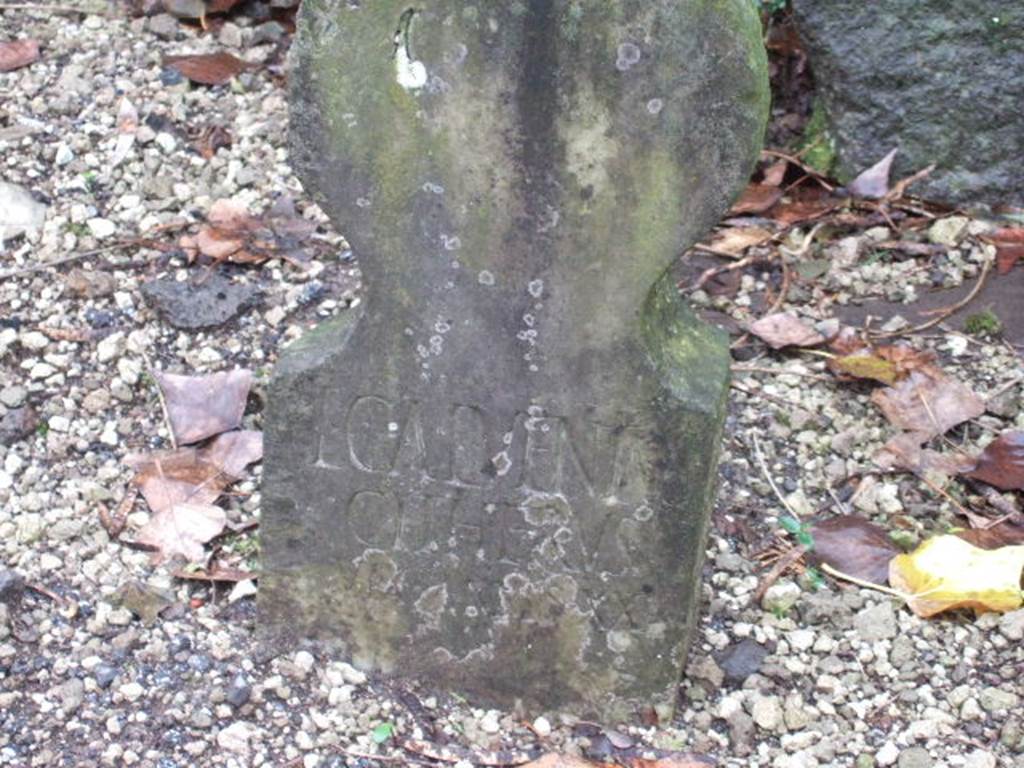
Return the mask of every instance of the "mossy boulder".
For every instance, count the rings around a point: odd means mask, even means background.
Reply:
[[[817,133],[834,144],[837,174],[846,182],[880,160],[894,148],[900,148],[893,169],[894,178],[905,177],[934,163],[937,169],[911,189],[914,194],[948,203],[1024,204],[1024,110],[1024,3],[1001,0],[881,0],[869,3],[844,0],[792,0],[798,26],[807,47],[824,116],[824,130]]]

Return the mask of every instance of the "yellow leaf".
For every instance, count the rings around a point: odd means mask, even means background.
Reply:
[[[831,361],[834,368],[845,374],[862,379],[870,379],[878,381],[884,384],[893,385],[898,379],[898,372],[895,364],[888,360],[869,355],[851,355],[835,358]]]
[[[927,617],[948,610],[959,608],[973,608],[979,613],[988,611],[1009,612],[1022,606],[1021,576],[1024,569],[1024,546],[1007,546],[992,550],[982,550],[956,536],[944,535],[925,540],[913,553],[896,556],[890,563],[889,579],[894,588],[911,595],[908,604],[918,616]]]

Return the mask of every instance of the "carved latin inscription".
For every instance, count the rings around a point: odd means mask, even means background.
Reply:
[[[595,407],[570,416],[550,415],[536,405],[499,416],[472,405],[457,403],[437,405],[411,400],[394,401],[378,395],[360,395],[322,422],[315,466],[342,479],[343,495],[337,499],[351,539],[361,547],[412,552],[474,552],[481,562],[519,567],[524,549],[563,571],[580,572],[596,565],[603,571],[620,572],[628,565],[629,543],[654,515],[644,478],[650,476],[641,428],[632,414],[603,414]]]

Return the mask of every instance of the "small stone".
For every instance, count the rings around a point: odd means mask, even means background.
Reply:
[[[898,768],[930,768],[933,764],[933,759],[928,751],[921,747],[912,747],[901,752],[897,761]]]
[[[143,696],[145,691],[142,685],[133,681],[120,686],[118,690],[125,699],[130,702],[135,702]]]
[[[481,719],[479,724],[482,731],[489,734],[497,734],[501,729],[501,725],[499,719],[499,713],[494,710],[488,710]]]
[[[96,349],[98,362],[103,363],[110,362],[121,355],[125,346],[125,336],[122,332],[117,332],[101,340],[97,345]]]
[[[0,567],[0,603],[10,604],[15,602],[20,599],[23,593],[25,584],[23,577],[14,571]]]
[[[994,687],[989,687],[982,690],[979,696],[979,703],[984,710],[988,712],[995,712],[1015,709],[1018,704],[1020,698],[1017,694]]]
[[[269,21],[259,25],[253,30],[252,45],[258,45],[262,43],[275,43],[282,39],[287,30],[278,22],[274,21]]]
[[[179,18],[198,19],[203,18],[206,13],[206,6],[203,0],[162,0],[164,9],[170,14]]]
[[[896,763],[899,756],[899,750],[893,742],[886,742],[878,751],[875,756],[876,761],[879,766],[890,766]]]
[[[751,753],[756,736],[756,732],[754,719],[741,709],[736,709],[727,719],[730,743],[737,756],[743,757]]]
[[[92,236],[98,239],[104,239],[113,235],[116,231],[116,224],[108,219],[100,218],[89,218],[86,222],[86,224]]]
[[[176,38],[180,30],[180,24],[177,19],[165,13],[160,13],[148,19],[147,26],[148,30],[157,37],[168,40]],[[148,143],[154,136],[153,131],[147,126],[141,125],[138,133],[142,135],[143,129],[148,136],[137,135],[137,140],[141,143]],[[145,137],[149,141],[142,141]]]
[[[243,45],[242,30],[235,23],[227,22],[222,27],[219,34],[219,39],[222,45],[229,47],[238,48]]]
[[[544,738],[550,735],[552,731],[552,727],[549,721],[544,716],[539,716],[533,722],[532,727],[537,736]]]
[[[43,227],[46,218],[47,206],[37,201],[27,189],[16,184],[0,181],[0,246],[3,239],[12,238],[27,232],[35,233]]]
[[[957,246],[966,234],[970,220],[966,217],[960,216],[951,216],[934,222],[929,229],[928,234],[929,241],[935,244],[951,247]]]
[[[898,628],[895,611],[891,602],[885,602],[863,609],[854,616],[854,628],[863,640],[870,642],[895,638],[898,633]]]
[[[108,688],[116,678],[119,672],[117,668],[109,664],[103,663],[99,663],[93,670],[93,676],[98,686],[102,689]]]
[[[802,591],[796,583],[789,581],[781,581],[771,586],[764,594],[761,603],[763,609],[777,615],[783,615],[791,609],[799,599]]]
[[[969,754],[966,758],[963,764],[963,768],[996,768],[997,764],[996,757],[989,752],[981,749],[977,749]]]
[[[61,433],[64,433],[69,431],[71,423],[68,417],[61,415],[55,415],[48,420],[48,425],[50,430]]]
[[[29,350],[38,351],[45,349],[50,343],[49,338],[44,334],[38,331],[29,331],[22,334],[19,338],[21,346]]]
[[[242,706],[248,702],[251,696],[252,688],[248,681],[244,675],[239,674],[234,677],[226,692],[225,697],[228,703],[237,708]]]
[[[728,647],[717,657],[717,663],[724,674],[726,683],[740,684],[753,674],[759,671],[769,651],[754,640],[745,639]]]
[[[690,666],[688,674],[691,678],[709,683],[712,690],[719,688],[724,681],[725,675],[714,659],[708,656],[702,656],[694,661]]]
[[[248,756],[250,749],[249,743],[253,733],[252,726],[242,721],[237,721],[218,732],[216,738],[217,745],[223,749],[236,754]]]
[[[868,754],[864,753],[857,757],[854,764],[854,768],[875,768],[876,763],[875,758]]]
[[[807,651],[813,647],[816,639],[816,635],[812,630],[801,629],[788,633],[787,638],[792,648],[798,651]]]
[[[999,621],[999,632],[1009,640],[1018,641],[1024,639],[1024,609],[1019,609],[1002,615]]]
[[[0,392],[0,403],[9,408],[16,408],[22,405],[25,401],[27,397],[27,390],[23,387],[19,385],[12,385],[3,388]]]
[[[70,163],[74,158],[74,154],[70,148],[66,143],[61,142],[58,146],[55,153],[54,161],[57,166],[64,166]]]
[[[25,405],[8,411],[0,420],[0,445],[11,445],[31,435],[38,425],[39,421],[35,410],[30,406]]]
[[[315,660],[312,654],[304,650],[296,653],[293,660],[295,665],[304,675],[309,673],[315,665]]]
[[[72,712],[78,709],[84,700],[85,692],[84,684],[81,679],[73,678],[56,687],[56,695],[60,700],[61,709],[66,713]]]
[[[751,714],[754,721],[760,729],[776,732],[784,730],[784,713],[779,697],[775,696],[760,696],[753,702]]]

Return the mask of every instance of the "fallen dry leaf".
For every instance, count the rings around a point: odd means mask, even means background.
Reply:
[[[12,41],[0,41],[0,72],[12,71],[37,61],[40,57],[39,44],[35,39],[23,39]]]
[[[910,595],[908,605],[918,616],[928,617],[947,610],[972,607],[978,613],[990,611],[1006,612],[1015,610],[1022,605],[1021,575],[1024,570],[1024,546],[1008,546],[993,550],[983,550],[954,535],[943,535],[926,540],[913,553],[897,556],[891,560],[889,578],[893,587]]]
[[[996,247],[997,252],[996,263],[997,272],[1001,275],[1008,274],[1017,263],[1024,260],[1024,227],[1001,228],[985,239]]]
[[[233,137],[229,129],[220,124],[212,124],[201,130],[196,137],[193,144],[196,150],[206,159],[211,159],[219,149],[230,147],[233,143]]]
[[[906,378],[894,385],[877,390],[872,395],[872,400],[893,425],[910,432],[921,432],[933,436],[940,435],[959,424],[982,415],[985,410],[985,402],[964,385],[933,366],[922,365],[911,370]]]
[[[613,768],[612,764],[604,763],[597,763],[578,757],[570,755],[552,754],[548,754],[538,759],[522,765],[521,768]]]
[[[901,552],[882,528],[857,515],[842,515],[811,524],[810,531],[814,546],[808,555],[813,562],[826,564],[839,571],[883,586],[888,581],[890,560]]]
[[[989,550],[1009,546],[1024,544],[1024,523],[1017,523],[1007,521],[998,523],[987,528],[980,528],[962,529],[955,531],[955,535],[981,549]]]
[[[783,193],[776,185],[752,183],[746,188],[732,207],[730,211],[732,215],[764,213],[774,207],[782,197]]]
[[[154,559],[160,561],[180,556],[189,562],[197,562],[204,558],[204,545],[223,531],[227,520],[225,510],[212,504],[199,504],[179,503],[168,509],[153,515],[149,522],[136,534],[136,542],[153,547],[157,550]]]
[[[870,354],[855,354],[831,358],[828,362],[828,367],[835,372],[858,379],[867,379],[890,385],[895,384],[898,379],[898,374],[895,363]]]
[[[243,264],[261,264],[269,259],[280,256],[293,261],[302,254],[295,254],[295,239],[308,236],[315,227],[295,215],[293,206],[289,215],[283,212],[285,207],[275,206],[262,217],[252,216],[245,204],[231,199],[221,199],[214,202],[208,214],[207,221],[196,235],[186,235],[181,238],[179,244],[187,253],[191,261],[201,254],[214,260]]]
[[[249,391],[253,378],[251,371],[242,368],[231,371],[201,376],[188,376],[159,372],[154,374],[165,399],[169,418],[175,438],[180,445],[187,445],[236,428],[240,425]]]
[[[771,240],[774,235],[772,231],[759,227],[731,227],[719,233],[712,240],[711,245],[716,251],[737,256],[748,248],[762,244]]]
[[[877,199],[885,197],[888,193],[891,167],[899,149],[893,149],[881,160],[873,166],[859,174],[848,186],[850,193],[858,197]]]
[[[957,475],[974,466],[972,459],[965,454],[956,452],[947,454],[924,448],[931,436],[926,433],[914,432],[903,432],[890,439],[873,457],[875,464],[885,470],[900,469],[924,476],[939,474],[947,478]]]
[[[977,460],[977,466],[963,473],[968,477],[979,480],[1002,490],[1024,490],[1024,431],[1010,431],[1002,434],[985,448]]]
[[[680,753],[657,759],[648,759],[640,757],[630,758],[627,763],[628,768],[708,768],[715,765],[715,761],[711,758],[690,753]]]
[[[748,330],[753,334],[764,341],[774,349],[779,349],[789,346],[808,347],[820,344],[825,341],[825,337],[812,327],[791,313],[777,313],[760,319],[749,325]]]
[[[209,445],[199,450],[200,459],[208,462],[227,475],[239,479],[243,474],[246,466],[260,460],[263,454],[263,438],[261,432],[252,430],[238,430],[218,435]]]
[[[229,53],[223,52],[204,54],[169,56],[164,58],[164,65],[177,71],[194,82],[209,85],[222,85],[243,72],[255,68],[253,65]]]
[[[152,512],[156,514],[167,511],[179,504],[211,504],[220,496],[223,489],[237,478],[229,476],[213,463],[204,459],[199,450],[192,448],[184,448],[169,452],[164,452],[148,456],[133,455],[126,458],[126,463],[137,471],[133,481],[139,488]]]

